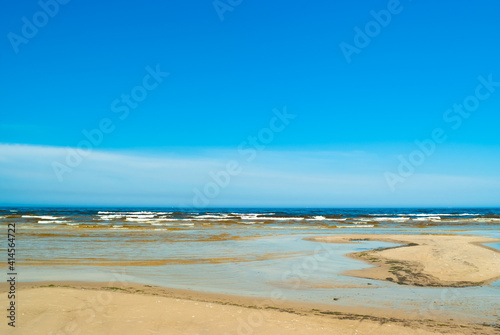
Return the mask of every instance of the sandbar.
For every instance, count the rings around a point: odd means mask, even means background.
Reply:
[[[357,235],[343,235],[312,237],[306,240],[331,243],[355,243],[359,241],[382,241],[402,244],[402,246],[378,249],[348,254],[347,256],[367,262],[376,266],[370,268],[346,271],[344,275],[373,279],[391,281],[404,285],[409,285],[435,287],[460,287],[485,285],[500,279],[500,251],[484,245],[486,243],[499,243],[500,239],[481,237],[477,236],[424,234],[420,235],[374,235],[361,234]]]

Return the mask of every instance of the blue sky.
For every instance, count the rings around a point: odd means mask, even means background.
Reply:
[[[226,185],[219,181],[217,192],[206,203],[210,206],[500,206],[500,139],[497,128],[500,121],[500,86],[484,87],[484,81],[500,82],[500,30],[498,1],[438,3],[419,0],[333,2],[245,1],[218,1],[218,8],[230,8],[220,16],[212,1],[165,1],[107,3],[75,0],[54,7],[54,1],[27,1],[12,3],[0,14],[2,86],[0,134],[0,204],[192,206],[196,191],[211,190],[207,184],[217,182],[210,176],[226,169],[228,161],[235,161],[241,169]],[[366,25],[376,21],[371,11],[383,16],[389,8],[396,8],[388,24],[369,34],[370,42],[347,60],[339,45],[344,42],[355,47],[356,27],[366,33]],[[400,164],[419,148],[414,142],[432,139],[434,129],[442,129],[445,139],[409,169],[411,173],[401,173]],[[105,119],[109,129],[74,166],[68,166],[68,152],[87,139],[82,132],[96,130]],[[264,145],[254,148],[247,139],[269,128],[277,109],[295,116]],[[466,117],[447,111],[455,105],[474,100],[478,85],[482,85],[480,104]],[[144,100],[130,102],[126,116],[116,108],[127,106],[122,96],[146,91]],[[34,36],[23,35],[36,20],[41,20]],[[155,82],[151,72],[169,73]],[[252,159],[243,151],[252,147],[257,153]],[[44,7],[54,15],[40,14]],[[144,90],[145,77],[147,85],[156,87]]]

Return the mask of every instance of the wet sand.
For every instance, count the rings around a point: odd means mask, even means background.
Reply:
[[[376,317],[351,313],[336,312],[331,306],[299,303],[288,303],[272,298],[266,300],[168,289],[146,285],[123,283],[119,284],[107,283],[55,282],[51,283],[19,283],[18,313],[15,330],[7,326],[5,320],[0,326],[0,333],[5,334],[118,334],[123,335],[134,334],[274,334],[404,334],[498,334],[498,328],[450,320],[446,321],[422,320],[400,317]],[[0,284],[0,304],[5,307],[7,301],[5,284]]]
[[[499,243],[500,239],[489,238],[474,236],[446,235],[361,235],[326,236],[307,238],[311,241],[334,243],[354,243],[358,241],[381,241],[402,244],[404,246],[353,253],[346,256],[365,261],[377,267],[348,271],[342,274],[357,277],[397,282],[397,284],[436,287],[452,287],[481,286],[500,279],[500,251],[482,244],[487,243]]]

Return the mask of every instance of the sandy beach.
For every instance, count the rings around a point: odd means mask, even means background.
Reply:
[[[137,284],[119,284],[112,286],[107,283],[60,282],[22,283],[20,287],[17,325],[15,329],[3,323],[0,328],[2,334],[116,334],[124,335],[147,334],[310,334],[385,334],[393,335],[458,334],[498,334],[498,328],[487,326],[450,320],[422,320],[399,317],[378,317],[349,313],[338,312],[331,306],[320,306],[232,296],[205,294],[193,291],[182,291]],[[3,306],[6,302],[6,285],[2,284],[0,302]]]
[[[500,279],[500,252],[496,249],[486,247],[483,243],[499,243],[499,239],[470,236],[444,235],[361,235],[315,237],[307,239],[313,241],[335,243],[355,243],[362,240],[391,242],[400,244],[404,246],[349,254],[348,256],[368,262],[376,267],[345,272],[345,275],[381,280],[393,281],[402,284],[421,286],[433,286],[456,287],[484,285]]]

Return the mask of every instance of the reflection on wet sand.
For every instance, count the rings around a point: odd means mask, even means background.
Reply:
[[[123,260],[121,261],[113,259],[97,258],[80,258],[76,259],[68,258],[62,258],[52,259],[50,262],[36,259],[26,259],[19,265],[26,266],[47,266],[62,265],[73,266],[77,265],[94,266],[162,266],[169,265],[192,264],[214,264],[229,263],[252,262],[271,260],[310,255],[312,252],[290,252],[286,253],[268,253],[260,255],[249,255],[237,257],[209,258],[175,259],[145,259],[130,261],[132,260]]]

